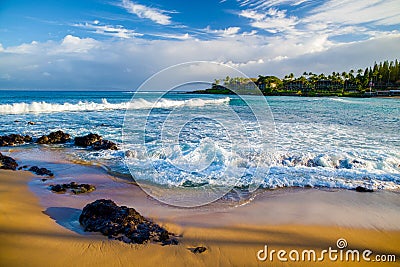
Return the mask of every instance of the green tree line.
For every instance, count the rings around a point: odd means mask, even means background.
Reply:
[[[244,89],[251,90],[249,84],[254,82],[260,89],[265,94],[287,93],[308,94],[318,93],[329,94],[333,93],[338,94],[345,94],[350,92],[355,93],[363,93],[369,89],[375,91],[380,90],[395,89],[400,87],[400,65],[398,59],[389,62],[388,60],[378,63],[375,62],[373,66],[361,69],[338,72],[335,71],[328,75],[323,73],[319,74],[305,71],[301,76],[297,77],[292,73],[286,75],[281,79],[275,76],[266,76],[260,75],[256,78],[226,77],[225,79],[215,80],[212,87],[209,92],[216,93],[220,92],[225,93],[230,92],[225,88]]]

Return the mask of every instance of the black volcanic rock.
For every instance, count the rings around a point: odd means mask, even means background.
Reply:
[[[60,130],[59,131],[53,132],[52,132],[48,135],[44,135],[37,140],[36,143],[41,144],[63,144],[69,141],[70,139],[70,135]]]
[[[373,189],[369,189],[361,186],[358,186],[354,189],[358,192],[374,192]]]
[[[72,182],[68,184],[60,184],[52,185],[48,188],[54,192],[59,193],[66,193],[68,189],[69,191],[70,189],[71,193],[76,194],[89,193],[97,189],[96,188],[94,185],[86,184],[79,184],[75,182]]]
[[[107,149],[114,150],[118,150],[118,149],[117,145],[113,142],[108,140],[103,140],[101,135],[91,133],[87,135],[79,137],[75,137],[74,141],[76,146],[86,147],[90,147],[95,150],[103,150]]]
[[[142,244],[148,242],[153,242],[160,243],[164,245],[169,244],[177,244],[178,242],[173,236],[173,234],[139,214],[135,209],[124,206],[119,206],[111,200],[100,199],[86,205],[83,210],[79,218],[80,224],[84,227],[85,231],[94,232],[100,232],[110,238],[120,240],[127,243],[131,243]]]
[[[87,135],[79,137],[75,137],[74,141],[76,146],[86,147],[91,146],[95,143],[103,139],[102,138],[100,135],[91,133]]]
[[[0,169],[5,169],[16,170],[17,166],[18,168],[18,164],[13,158],[6,156],[2,155],[1,151],[0,154]]]
[[[11,135],[1,136],[0,137],[0,146],[13,146],[19,144],[23,144],[28,142],[32,142],[32,138],[28,135],[24,136],[16,134],[9,134]]]
[[[95,142],[92,146],[92,148],[95,150],[108,150],[106,149],[113,150],[118,150],[118,149],[117,145],[113,142],[108,140],[102,140]]]
[[[28,169],[28,170],[38,175],[42,176],[46,176],[53,177],[54,175],[51,171],[45,168],[40,168],[36,166],[33,166]]]

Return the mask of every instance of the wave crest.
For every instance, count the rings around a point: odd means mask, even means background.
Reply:
[[[161,99],[155,103],[141,98],[140,99],[136,99],[130,102],[110,103],[104,97],[100,103],[84,101],[80,101],[77,103],[59,103],[37,102],[27,103],[23,102],[19,103],[5,104],[0,104],[0,114],[16,114],[39,113],[67,112],[86,111],[122,110],[127,109],[140,109],[163,108],[169,108],[182,106],[199,107],[207,105],[216,105],[229,103],[230,97],[219,99],[212,99],[208,100],[202,99],[177,100]]]

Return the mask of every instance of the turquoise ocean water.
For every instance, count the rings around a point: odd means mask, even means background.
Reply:
[[[262,178],[261,188],[299,187],[353,188],[359,185],[376,189],[391,190],[400,190],[400,99],[368,98],[364,99],[348,98],[332,98],[266,97],[273,116],[276,130],[274,152],[265,154],[255,154],[241,158],[236,156],[232,162],[232,151],[228,150],[230,138],[245,130],[235,124],[236,117],[227,115],[224,121],[225,125],[221,125],[205,116],[213,112],[223,114],[228,107],[241,114],[244,119],[248,130],[256,126],[250,109],[246,108],[237,96],[179,94],[170,92],[154,108],[151,100],[155,97],[155,93],[110,92],[0,91],[0,135],[15,133],[26,134],[37,137],[55,130],[62,130],[74,136],[79,136],[94,132],[121,145],[121,151],[92,151],[74,147],[72,143],[61,146],[60,153],[64,151],[77,159],[100,163],[112,172],[125,176],[129,176],[128,162],[132,168],[151,182],[160,183],[169,186],[189,186],[200,187],[206,183],[227,184],[232,182],[229,174],[224,175],[221,171],[232,165],[244,177],[234,184],[239,187],[247,187],[252,180],[245,178],[253,173],[254,162],[268,162],[269,169]],[[157,145],[161,134],[169,134],[169,131],[179,131],[179,149],[186,165],[203,163],[208,166],[199,176],[196,172],[170,171],[167,175],[157,178],[147,175],[145,166],[150,160],[155,168],[161,172],[169,169],[174,162],[175,151],[166,151]],[[145,138],[148,150],[144,157],[135,144],[122,144],[122,137],[125,113],[127,108],[138,118],[148,121]],[[193,114],[204,114],[196,119],[189,121],[182,130],[171,127],[162,128],[164,122],[177,107],[186,107],[180,109],[183,117]],[[37,145],[21,145],[22,149],[32,149]],[[139,126],[129,125],[130,129],[144,131]],[[29,120],[35,124],[28,124]]]

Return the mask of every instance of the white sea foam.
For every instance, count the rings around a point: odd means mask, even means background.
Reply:
[[[329,98],[330,100],[344,103],[355,104],[360,104],[360,102],[354,101],[348,99],[340,98]]]
[[[336,154],[323,154],[307,153],[295,155],[289,155],[279,152],[272,155],[255,155],[251,157],[229,152],[217,146],[215,150],[204,147],[200,144],[198,148],[183,157],[184,166],[202,165],[201,160],[205,160],[210,152],[214,156],[213,163],[207,169],[203,169],[202,175],[197,175],[191,172],[186,172],[176,168],[178,159],[173,158],[179,153],[169,153],[166,157],[165,150],[153,151],[147,158],[137,157],[138,152],[133,153],[134,156],[126,159],[146,173],[147,168],[161,170],[163,174],[153,181],[159,184],[179,186],[188,181],[194,184],[200,184],[204,183],[216,185],[247,186],[254,183],[252,176],[255,172],[255,162],[268,163],[258,165],[263,175],[260,186],[269,189],[295,186],[304,187],[308,186],[315,187],[320,187],[354,189],[357,185],[375,189],[400,189],[400,158],[388,156],[381,158],[380,165],[375,158],[369,160],[344,153]],[[242,176],[239,180],[232,178],[238,174]],[[148,179],[153,176],[142,173]],[[182,168],[187,170],[192,168]]]
[[[217,105],[229,103],[230,97],[219,99],[210,99],[206,100],[197,98],[196,99],[180,100],[161,99],[155,103],[141,98],[139,99],[135,99],[131,102],[109,103],[104,97],[101,103],[81,101],[75,104],[66,102],[61,104],[56,103],[38,102],[24,103],[26,102],[7,104],[0,104],[0,114],[16,114],[39,113],[69,112],[98,111],[111,110],[138,109],[164,108],[168,108],[184,106],[195,107],[199,107],[207,105]]]

